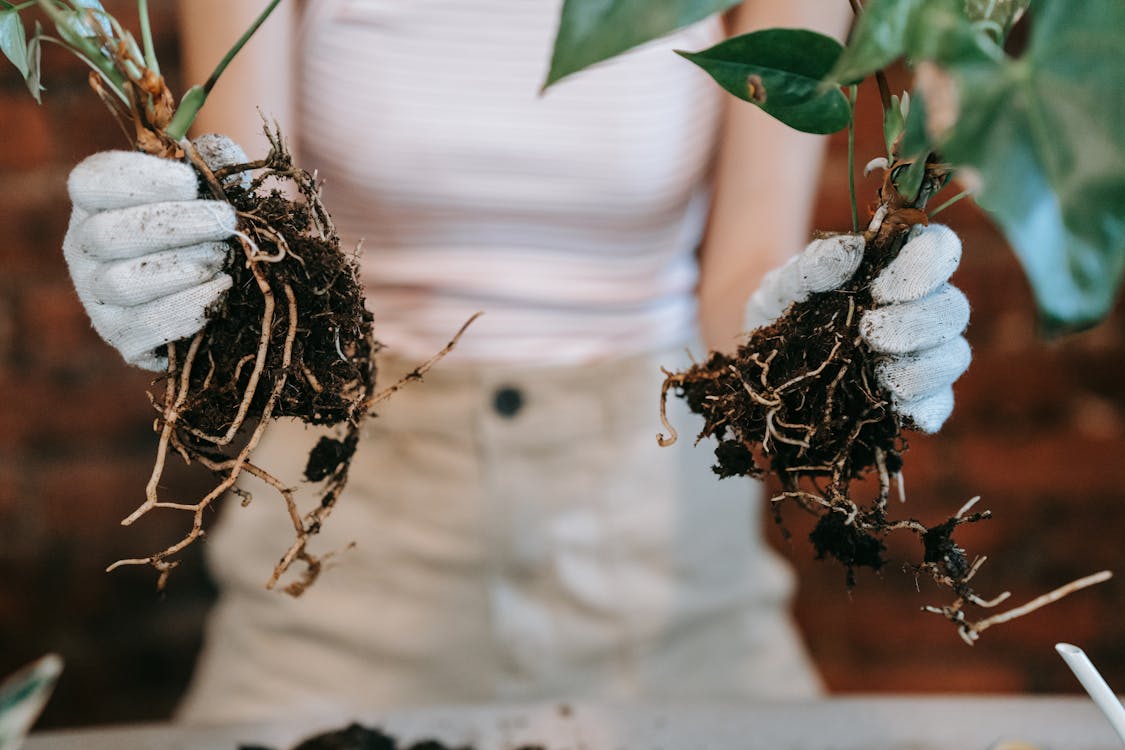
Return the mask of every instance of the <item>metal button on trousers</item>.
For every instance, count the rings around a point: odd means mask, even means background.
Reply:
[[[494,394],[493,405],[496,412],[502,416],[510,418],[515,416],[522,408],[524,403],[524,397],[522,391],[512,386],[504,386],[497,389]]]

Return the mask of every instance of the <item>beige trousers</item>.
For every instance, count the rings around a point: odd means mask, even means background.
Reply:
[[[199,724],[440,704],[566,699],[617,701],[706,701],[813,695],[820,685],[787,613],[793,575],[760,538],[760,491],[755,483],[714,477],[710,445],[692,446],[699,421],[670,398],[682,438],[671,448],[657,446],[660,366],[679,366],[682,355],[652,355],[587,367],[520,370],[439,363],[421,383],[408,386],[382,405],[355,457],[347,490],[316,541],[313,551],[344,550],[299,600],[262,588],[293,533],[279,498],[264,486],[245,485],[257,496],[247,508],[229,502],[208,542],[209,563],[222,591],[206,631],[205,647],[178,718]],[[256,454],[256,461],[296,485],[316,434],[295,423],[277,423]],[[379,380],[388,385],[404,366],[384,363]]]

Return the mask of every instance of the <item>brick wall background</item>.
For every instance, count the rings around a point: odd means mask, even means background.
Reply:
[[[95,335],[72,289],[60,249],[70,210],[64,180],[75,163],[95,151],[126,146],[123,135],[86,83],[86,66],[56,47],[43,45],[44,106],[38,107],[6,60],[0,66],[0,304],[0,674],[50,650],[61,652],[68,664],[42,725],[66,725],[162,717],[169,711],[188,676],[203,617],[213,594],[201,571],[198,553],[189,555],[177,576],[175,592],[158,596],[150,573],[137,569],[104,574],[106,564],[147,552],[179,530],[174,519],[156,514],[130,530],[117,525],[140,502],[153,459],[152,413],[145,396],[148,374],[129,368]],[[165,70],[177,92],[178,53],[172,2],[149,3]],[[130,28],[136,29],[136,3],[119,0],[105,5]],[[193,473],[175,472],[168,481],[186,486],[198,481]]]
[[[64,178],[76,161],[98,150],[123,146],[122,136],[85,84],[85,69],[53,47],[44,51],[45,106],[36,106],[11,70],[0,74],[0,442],[0,675],[51,649],[63,653],[68,666],[41,726],[65,726],[167,717],[189,673],[212,592],[194,548],[174,575],[171,591],[159,596],[147,569],[102,573],[106,563],[152,549],[178,531],[177,518],[153,516],[130,530],[117,525],[142,499],[155,444],[143,373],[130,369],[94,334],[72,290],[59,249],[69,211]],[[1050,344],[1038,338],[1029,291],[1011,252],[980,212],[966,200],[941,217],[961,234],[967,251],[955,279],[975,308],[968,336],[975,352],[972,368],[957,384],[957,411],[939,436],[913,436],[906,462],[909,515],[928,521],[943,518],[976,494],[996,518],[958,531],[956,540],[991,559],[977,578],[984,593],[1010,589],[1016,604],[1093,570],[1118,567],[1125,522],[1125,361],[1124,312],[1091,332]],[[946,602],[943,593],[892,566],[847,590],[838,566],[813,560],[804,518],[789,512],[790,542],[774,529],[772,537],[801,574],[796,613],[830,688],[839,692],[936,691],[1075,692],[1078,688],[1052,647],[1060,639],[1083,645],[1114,686],[1125,690],[1125,588],[1116,579],[1031,616],[990,631],[973,649],[964,645],[947,622],[918,608]],[[849,226],[845,138],[835,135],[821,190],[816,226],[834,230]],[[172,3],[151,4],[165,71],[180,91]],[[860,165],[880,152],[877,95],[863,90],[857,152]],[[113,0],[106,7],[135,29],[135,3]],[[202,478],[174,470],[167,483],[190,491]],[[874,193],[875,179],[858,178],[861,205]]]

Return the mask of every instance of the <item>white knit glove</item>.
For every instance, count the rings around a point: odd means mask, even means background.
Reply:
[[[896,410],[914,426],[927,433],[937,432],[953,410],[952,384],[968,367],[972,354],[963,334],[969,319],[969,304],[964,295],[947,281],[960,262],[961,242],[954,232],[944,225],[914,226],[898,256],[875,278],[871,290],[875,308],[863,313],[858,330],[872,350],[881,355],[875,369],[880,384],[890,392]],[[861,261],[865,242],[861,235],[841,235],[811,242],[802,253],[767,274],[746,306],[746,323],[748,330],[773,322],[791,303],[805,300],[811,294],[837,288],[853,276]]]
[[[63,250],[76,291],[98,333],[122,354],[126,362],[148,370],[163,370],[168,363],[154,351],[160,346],[194,335],[206,324],[206,312],[232,284],[231,277],[221,270],[229,252],[225,240],[234,234],[238,222],[233,208],[226,202],[200,199],[198,177],[189,165],[137,152],[111,151],[91,155],[72,170],[67,184],[73,208]],[[200,155],[213,167],[247,161],[239,146],[220,136],[206,136],[196,142]]]

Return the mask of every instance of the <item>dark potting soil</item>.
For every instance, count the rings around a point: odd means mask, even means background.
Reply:
[[[252,222],[284,237],[285,249],[265,231],[254,236],[261,256],[286,255],[280,262],[258,264],[267,275],[275,308],[269,330],[270,346],[262,379],[267,386],[259,385],[250,408],[251,419],[262,410],[271,390],[268,386],[285,370],[287,382],[273,411],[273,417],[297,417],[310,424],[328,425],[357,420],[364,396],[373,390],[375,371],[372,356],[377,347],[372,337],[372,315],[366,310],[354,258],[341,252],[335,236],[319,236],[311,207],[293,202],[277,191],[262,196],[236,187],[227,189],[227,198],[241,213],[255,217]],[[235,282],[213,317],[191,373],[193,388],[181,418],[204,433],[219,434],[229,425],[247,389],[263,332],[263,295],[241,249],[232,253],[227,269]],[[289,309],[284,286],[291,288],[299,317],[289,365],[283,368],[282,353],[289,326]]]
[[[474,750],[469,746],[450,746],[436,740],[425,740],[409,744],[402,744],[394,737],[375,727],[367,727],[357,723],[353,723],[344,728],[321,733],[301,741],[293,750]],[[274,750],[263,746],[242,745],[238,750]],[[512,750],[543,750],[542,746],[523,746]]]
[[[909,208],[889,213],[880,230],[868,234],[863,261],[851,280],[839,289],[811,295],[807,300],[791,305],[775,323],[753,331],[734,355],[713,352],[707,360],[680,373],[669,374],[665,384],[705,421],[698,437],[716,439],[714,471],[720,476],[776,477],[782,490],[774,502],[774,517],[781,523],[780,505],[791,501],[819,518],[809,537],[818,558],[833,558],[845,567],[848,587],[855,585],[855,568],[879,570],[887,563],[884,537],[895,528],[909,528],[921,537],[924,548],[923,561],[938,577],[951,579],[957,589],[969,569],[964,553],[950,538],[955,527],[983,516],[952,519],[931,528],[892,522],[885,513],[889,478],[901,470],[907,445],[902,428],[908,427],[894,410],[890,395],[879,385],[874,371],[879,359],[859,334],[859,321],[872,304],[870,284],[897,252],[912,224],[927,221],[923,212]],[[869,501],[852,497],[851,482],[877,472],[881,475],[880,497]]]

